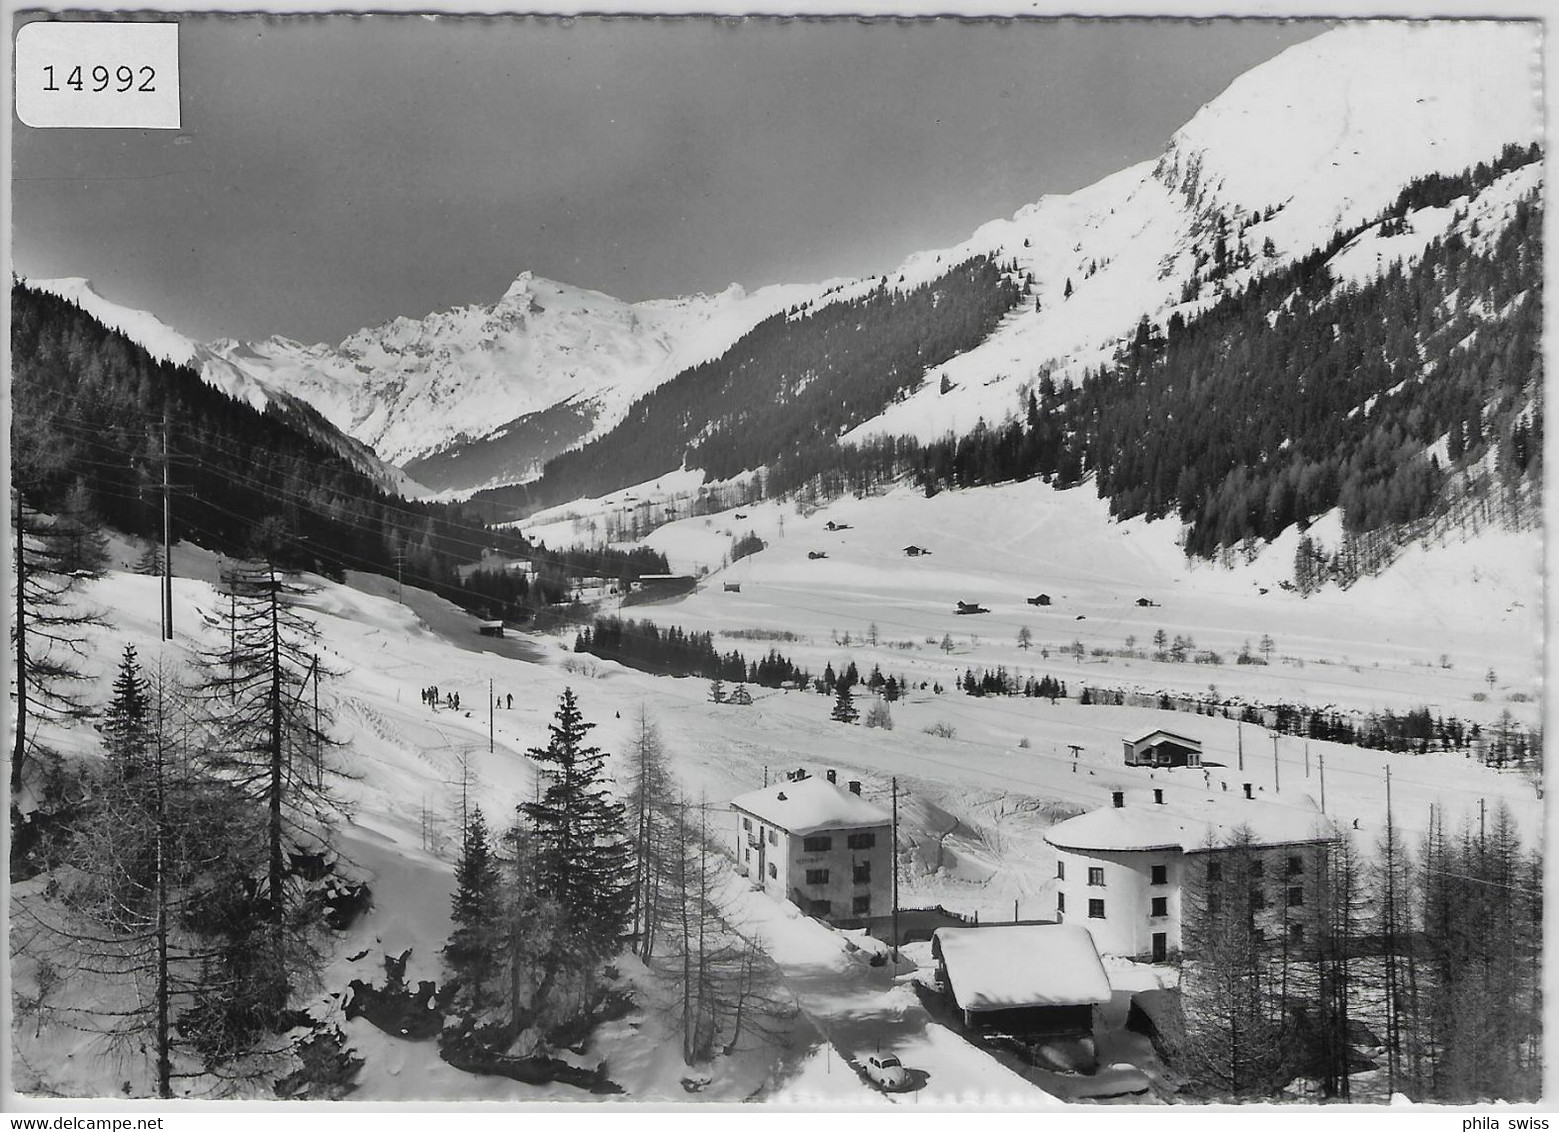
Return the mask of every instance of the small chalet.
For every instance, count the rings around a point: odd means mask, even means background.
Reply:
[[[1111,987],[1094,941],[1084,926],[1073,924],[1041,924],[938,929],[933,936],[932,954],[938,963],[939,982],[952,997],[968,1029],[987,1035],[1000,1035],[1025,1042],[1093,1035],[1096,1008],[1111,1001]]]
[[[1051,605],[1051,597],[1047,594],[1042,593],[1026,599],[1027,603],[1036,606],[1047,606]]]
[[[918,557],[924,555],[928,555],[931,553],[928,549],[914,545],[903,547],[903,553],[909,557]]]
[[[1136,739],[1123,740],[1125,764],[1129,766],[1144,766],[1156,768],[1175,767],[1201,767],[1202,747],[1201,741],[1159,729],[1147,733]]]
[[[778,899],[792,901],[806,913],[842,927],[869,926],[871,919],[892,913],[892,816],[860,796],[860,781],[850,781],[848,790],[838,787],[834,770],[825,778],[808,776],[806,772],[734,798],[737,870],[750,878],[755,886]]]
[[[504,634],[504,624],[502,620],[483,620],[478,623],[478,631],[480,635],[489,637],[502,638]]]
[[[740,583],[726,582],[723,585],[723,591],[729,593],[741,593],[741,587]]]

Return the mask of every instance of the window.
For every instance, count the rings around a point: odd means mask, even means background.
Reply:
[[[1167,866],[1161,864],[1151,866],[1151,884],[1156,885],[1163,885],[1167,884]]]
[[[1057,862],[1056,880],[1065,880],[1065,863],[1059,860]]]
[[[742,820],[742,827],[744,831],[751,831],[751,819],[744,817]]]
[[[866,861],[854,865],[852,872],[852,880],[854,884],[869,884],[871,879],[871,861]]]
[[[1267,902],[1265,894],[1259,889],[1252,889],[1250,893],[1250,908],[1252,912],[1264,910],[1267,906]]]
[[[827,916],[831,914],[831,902],[827,900],[811,900],[811,915],[818,916]]]
[[[1304,902],[1302,886],[1289,886],[1287,889],[1287,907],[1302,907]]]
[[[770,862],[768,865],[768,874],[771,879],[777,879],[777,868],[774,862]]]
[[[751,851],[750,847],[744,850],[744,860],[749,863],[751,859]]]
[[[778,838],[777,837],[777,832],[773,829],[768,829],[768,840],[771,845],[777,845]]]
[[[875,832],[870,832],[850,834],[847,837],[847,848],[852,849],[869,849],[875,847]]]
[[[818,869],[807,869],[805,874],[806,878],[806,883],[810,885],[820,885],[827,884],[829,880],[829,870],[825,868]]]
[[[1260,859],[1255,859],[1250,862],[1250,876],[1253,878],[1262,878],[1265,874],[1264,861]]]
[[[1065,893],[1057,892],[1057,912],[1060,914],[1065,912]]]
[[[1304,924],[1296,922],[1288,924],[1288,938],[1291,942],[1300,943],[1304,941]]]
[[[1105,919],[1105,902],[1101,899],[1090,899],[1088,903],[1088,917],[1094,919]]]
[[[1222,871],[1221,862],[1215,861],[1210,861],[1207,865],[1207,881],[1218,881],[1222,879]]]
[[[1265,929],[1258,927],[1252,929],[1252,939],[1255,944],[1259,946],[1265,944],[1266,940]]]
[[[1303,874],[1304,868],[1303,869],[1304,862],[1302,856],[1289,856],[1287,860],[1287,875],[1291,877]]]
[[[831,836],[813,836],[803,838],[803,852],[810,853],[828,852],[831,848]]]
[[[1151,903],[1151,910],[1150,915],[1154,917],[1165,917],[1168,915],[1167,904],[1167,897],[1153,897]]]
[[[1105,886],[1104,871],[1103,867],[1089,867],[1088,872],[1088,884],[1091,886]]]
[[[870,895],[864,895],[862,896],[855,896],[852,901],[852,914],[856,916],[870,916]]]

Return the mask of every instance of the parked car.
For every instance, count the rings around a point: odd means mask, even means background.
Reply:
[[[896,1056],[880,1054],[868,1054],[861,1059],[861,1063],[868,1078],[882,1089],[889,1091],[904,1088],[909,1081],[905,1068]]]

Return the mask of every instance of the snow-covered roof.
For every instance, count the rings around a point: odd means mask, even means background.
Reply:
[[[1059,823],[1044,833],[1045,840],[1054,847],[1080,851],[1117,851],[1178,850],[1192,853],[1206,848],[1210,839],[1223,844],[1241,825],[1249,828],[1254,846],[1270,846],[1323,840],[1322,816],[1309,811],[1241,799],[1228,805],[1208,803],[1206,814],[1188,814],[1157,805],[1102,808]]]
[[[1133,746],[1138,746],[1156,737],[1160,737],[1179,743],[1200,749],[1202,745],[1201,740],[1160,728],[1156,728],[1145,732],[1136,738],[1130,740]]]
[[[892,823],[890,814],[859,796],[836,786],[819,777],[810,777],[797,781],[784,781],[743,794],[731,800],[730,805],[793,834],[805,834],[820,830],[879,826]]]
[[[944,962],[954,997],[961,1009],[976,1010],[1107,1003],[1112,995],[1108,979],[1091,935],[1082,925],[1073,924],[992,926],[979,928],[939,928],[934,935],[935,947]]]

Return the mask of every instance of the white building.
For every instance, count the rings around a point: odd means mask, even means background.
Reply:
[[[787,779],[733,798],[738,869],[764,891],[777,898],[791,900],[806,913],[842,926],[859,926],[865,921],[892,913],[892,819],[889,813],[859,796],[860,782],[850,781],[848,790],[837,787],[833,770],[825,778]]]
[[[1211,798],[1180,812],[1164,806],[1162,789],[1154,791],[1154,803],[1126,805],[1124,792],[1114,792],[1113,805],[1061,822],[1046,832],[1045,839],[1056,851],[1056,920],[1087,926],[1101,954],[1164,960],[1182,947],[1182,900],[1185,889],[1211,874],[1216,880],[1224,848],[1237,828],[1248,828],[1257,863],[1253,867],[1264,879],[1250,897],[1259,921],[1282,921],[1284,930],[1301,937],[1315,900],[1325,844],[1322,815],[1243,798],[1228,802]]]

